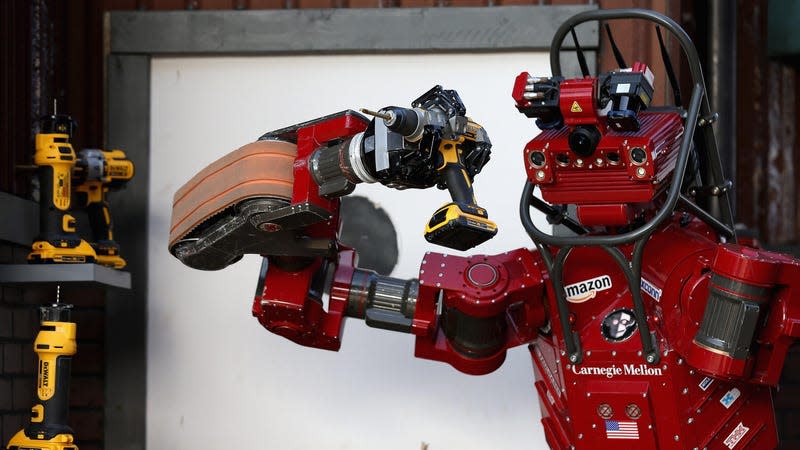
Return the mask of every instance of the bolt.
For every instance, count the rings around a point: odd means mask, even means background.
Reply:
[[[679,441],[680,438],[679,435],[675,435],[674,438],[675,441]]]

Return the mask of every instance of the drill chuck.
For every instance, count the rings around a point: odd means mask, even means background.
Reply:
[[[57,303],[49,306],[44,306],[40,308],[40,322],[71,322],[71,315],[72,305],[68,304]]]
[[[419,109],[410,109],[399,107],[389,107],[382,110],[391,118],[383,120],[389,130],[401,134],[410,142],[416,142],[421,138],[424,131],[425,120],[425,116],[423,111]]]

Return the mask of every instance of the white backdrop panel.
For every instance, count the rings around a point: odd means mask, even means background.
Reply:
[[[418,449],[426,441],[431,449],[547,449],[541,428],[530,359],[524,346],[510,351],[503,367],[488,376],[465,376],[446,364],[413,358],[413,336],[369,328],[353,318],[347,321],[340,353],[305,348],[265,331],[249,313],[261,258],[250,256],[220,272],[202,272],[186,268],[166,251],[172,196],[179,187],[204,166],[268,131],[349,108],[407,105],[436,83],[459,92],[470,116],[486,128],[493,143],[492,159],[475,181],[476,197],[500,228],[498,236],[469,253],[491,254],[531,245],[518,220],[518,200],[525,179],[521,148],[537,133],[533,121],[516,112],[510,94],[514,78],[522,69],[538,74],[549,74],[546,54],[501,53],[494,54],[375,55],[154,59],[152,66],[148,321],[147,448]],[[449,198],[445,190],[393,191],[378,185],[361,185],[354,192],[368,197],[387,211],[399,233],[400,258],[393,277],[414,278],[425,250],[443,251],[424,242],[422,230],[431,213]]]

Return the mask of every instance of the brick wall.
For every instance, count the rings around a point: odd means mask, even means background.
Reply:
[[[35,393],[36,367],[37,358],[33,350],[33,341],[39,328],[38,307],[52,302],[55,298],[55,286],[14,286],[0,285],[0,448],[4,448],[10,438],[27,423]],[[69,423],[75,432],[77,443],[82,450],[97,450],[103,448],[104,382],[105,363],[104,358],[104,292],[102,288],[64,287],[62,291],[62,301],[74,304],[73,319],[77,324],[78,352],[73,360]],[[0,264],[24,263],[28,248],[0,242]]]

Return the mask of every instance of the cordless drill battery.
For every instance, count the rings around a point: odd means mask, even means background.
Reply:
[[[427,241],[435,244],[462,251],[472,248],[494,237],[497,232],[497,225],[487,218],[486,211],[482,208],[461,203],[448,203],[437,210],[426,225],[424,235]]]

